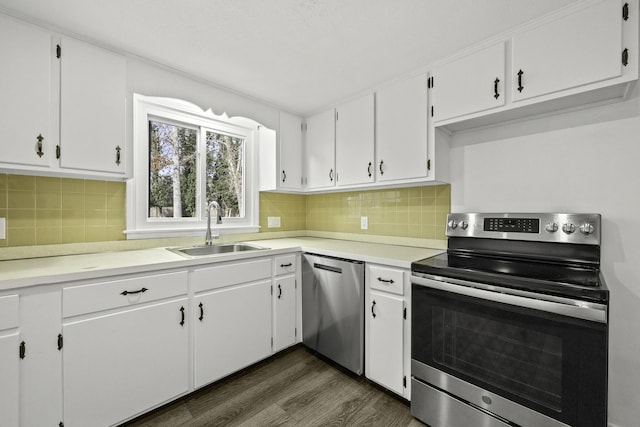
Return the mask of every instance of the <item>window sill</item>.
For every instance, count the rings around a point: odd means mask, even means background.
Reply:
[[[173,229],[169,228],[155,229],[124,230],[127,240],[182,237],[204,237],[206,233],[206,228],[177,228]],[[249,233],[257,233],[261,230],[259,226],[222,225],[224,226],[220,226],[212,227],[212,232],[218,231],[220,235],[225,235]]]

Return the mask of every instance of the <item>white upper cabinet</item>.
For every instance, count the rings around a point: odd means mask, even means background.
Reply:
[[[126,142],[125,127],[126,61],[124,57],[82,42],[64,37],[61,42],[61,94],[60,167],[67,169],[85,170],[125,176],[126,171]]]
[[[2,153],[0,157],[0,167],[14,167],[23,168],[27,167],[46,168],[51,162],[52,152],[57,140],[53,133],[52,124],[52,62],[55,58],[53,51],[50,33],[0,14],[0,55],[2,62],[0,69],[0,149]]]
[[[469,114],[487,110],[505,105],[505,43],[501,42],[458,59],[441,65],[433,70],[431,80],[432,84],[431,97],[433,108],[433,119],[435,123]]]
[[[340,105],[336,109],[336,179],[339,186],[370,183],[374,181],[374,97],[373,93]]]
[[[376,93],[376,178],[377,182],[383,182],[426,177],[428,173],[427,108],[427,76],[422,74],[380,89]]]
[[[306,119],[305,151],[306,177],[306,189],[330,188],[335,186],[336,171],[335,170],[335,113],[334,108],[326,111],[319,113]]]
[[[601,2],[585,9],[525,31],[517,33],[512,37],[513,67],[512,97],[514,101],[527,99],[620,76],[622,72],[622,4],[620,0]]]
[[[282,112],[280,114],[280,131],[278,136],[279,174],[279,187],[285,189],[298,190],[301,188],[302,168],[302,118]]]

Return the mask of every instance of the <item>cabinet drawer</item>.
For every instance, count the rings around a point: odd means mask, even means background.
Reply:
[[[0,330],[10,329],[18,326],[19,316],[19,299],[18,295],[8,295],[10,296],[0,297]]]
[[[400,295],[404,295],[404,271],[402,270],[376,266],[369,266],[370,285],[371,289],[376,289]]]
[[[286,274],[293,273],[297,270],[296,259],[296,255],[294,254],[289,255],[279,256],[275,258],[275,275],[277,276]]]
[[[187,290],[187,271],[178,272],[142,277],[138,277],[67,288],[63,288],[63,317],[67,317],[138,304],[186,294]]]
[[[194,274],[195,284],[195,292],[216,289],[231,285],[250,282],[271,277],[271,258],[267,259],[261,259],[256,261],[242,262],[222,265],[195,270]]]

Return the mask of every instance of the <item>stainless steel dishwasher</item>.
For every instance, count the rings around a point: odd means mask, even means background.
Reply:
[[[305,253],[303,257],[302,280],[302,298],[303,344],[359,375],[363,374],[364,345],[364,263],[362,262]]]

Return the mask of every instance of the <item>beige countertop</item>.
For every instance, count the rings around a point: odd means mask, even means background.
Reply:
[[[311,237],[256,240],[250,243],[269,249],[256,251],[224,254],[205,257],[187,258],[161,247],[146,249],[48,257],[4,261],[0,261],[0,291],[35,286],[98,278],[115,275],[139,273],[168,269],[189,268],[213,263],[267,256],[296,251],[312,252],[318,254],[382,264],[403,268],[410,268],[410,262],[439,254],[444,250],[424,248]]]

